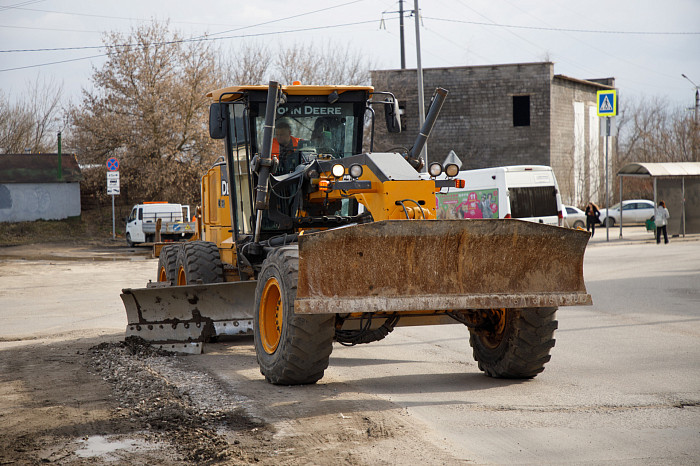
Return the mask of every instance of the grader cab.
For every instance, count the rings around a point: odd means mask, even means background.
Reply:
[[[400,131],[396,97],[361,86],[281,86],[273,82],[268,86],[237,86],[211,92],[210,136],[224,141],[225,155],[202,177],[201,233],[196,241],[164,246],[160,253],[157,280],[146,288],[122,290],[128,319],[127,332],[169,350],[201,353],[203,344],[223,335],[252,334],[260,370],[267,380],[276,384],[301,384],[318,382],[327,367],[334,342],[350,345],[379,341],[399,326],[458,324],[466,326],[475,358],[487,376],[530,379],[543,370],[554,342],[556,307],[591,304],[583,279],[583,256],[589,235],[585,232],[514,220],[436,220],[436,193],[460,186],[456,164],[432,164],[424,175],[419,155],[448,92],[437,89],[423,127],[412,148],[401,153],[373,153],[374,106],[384,106],[389,131]],[[364,140],[369,125],[369,141]]]

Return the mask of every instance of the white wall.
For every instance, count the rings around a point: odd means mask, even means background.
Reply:
[[[574,177],[573,181],[574,191],[574,205],[582,206],[587,202],[585,188],[585,183],[587,176],[586,157],[585,116],[585,107],[584,102],[573,101],[574,109],[574,129],[573,133],[574,139],[573,157],[574,167]]]
[[[48,220],[57,220],[80,215],[81,211],[80,198],[80,183],[8,183],[0,185],[0,222],[7,222],[30,221],[41,219]]]
[[[601,172],[600,135],[600,118],[597,114],[597,108],[595,102],[588,106],[589,134],[589,140],[588,144],[589,152],[589,186],[588,199],[600,205],[604,197],[604,188],[601,190]]]

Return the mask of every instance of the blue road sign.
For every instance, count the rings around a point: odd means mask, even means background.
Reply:
[[[598,110],[597,113],[599,117],[611,117],[617,115],[617,97],[616,90],[607,90],[603,91],[597,91],[597,106]]]
[[[117,171],[119,168],[119,163],[117,159],[115,158],[110,158],[107,162],[107,169],[110,171]]]

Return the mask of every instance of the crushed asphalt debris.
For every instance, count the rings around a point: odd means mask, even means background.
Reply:
[[[256,462],[255,453],[240,447],[244,442],[243,437],[259,435],[267,430],[265,424],[248,416],[237,399],[223,389],[218,381],[206,374],[194,372],[188,368],[183,368],[181,360],[172,353],[151,347],[138,337],[129,337],[124,341],[112,343],[102,343],[90,349],[91,369],[112,386],[118,403],[118,415],[140,425],[154,437],[151,441],[167,441],[188,462],[203,464],[234,461]]]

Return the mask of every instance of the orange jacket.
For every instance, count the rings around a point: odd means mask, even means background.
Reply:
[[[279,156],[280,150],[279,142],[278,142],[276,138],[273,138],[272,151],[272,155],[275,156]],[[299,138],[291,137],[292,145],[294,149],[296,149],[300,140]]]

